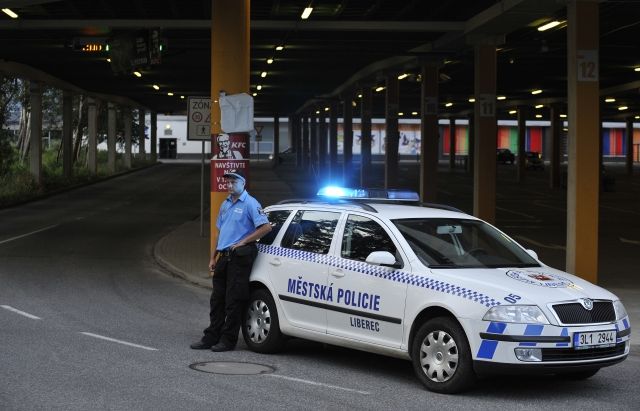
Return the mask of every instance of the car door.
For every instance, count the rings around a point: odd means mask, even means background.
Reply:
[[[391,347],[400,347],[403,335],[403,323],[407,285],[402,280],[402,269],[406,258],[397,245],[397,241],[383,223],[369,216],[352,213],[345,216],[335,250],[335,262],[329,270],[329,281],[334,291],[335,298],[327,311],[328,334]],[[399,267],[389,267],[370,264],[365,261],[368,255],[374,251],[388,251],[396,257]]]
[[[329,253],[335,232],[341,213],[321,210],[298,210],[287,227],[278,247],[272,247],[267,261],[270,266],[270,278],[287,319],[292,325],[311,330],[326,333],[326,313],[323,307],[332,296],[327,286],[327,282]]]

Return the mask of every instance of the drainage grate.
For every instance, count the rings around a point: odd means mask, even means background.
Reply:
[[[213,361],[211,362],[203,362],[191,364],[190,368],[198,371],[217,374],[236,375],[251,375],[266,374],[274,372],[276,370],[269,366],[259,364],[243,362],[229,362]]]

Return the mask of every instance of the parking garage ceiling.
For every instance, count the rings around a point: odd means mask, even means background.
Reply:
[[[419,59],[434,59],[442,63],[440,75],[441,116],[458,116],[468,114],[473,108],[467,99],[473,94],[473,47],[468,39],[488,37],[505,39],[498,49],[498,93],[507,97],[500,104],[502,118],[517,104],[533,105],[565,100],[567,91],[566,23],[542,33],[536,29],[543,22],[553,20],[566,21],[566,2],[557,0],[406,0],[252,0],[251,8],[251,92],[255,92],[255,112],[257,116],[290,115],[298,111],[322,109],[330,99],[339,98],[341,91],[383,85],[383,77],[389,73],[408,74],[400,83],[400,111],[409,117],[420,108],[420,82],[418,64]],[[201,96],[210,94],[210,36],[211,0],[0,0],[0,8],[10,8],[19,15],[14,19],[0,12],[0,59],[38,69],[84,90],[98,94],[122,96],[158,113],[185,113],[187,104],[179,96]],[[601,111],[604,119],[617,119],[640,114],[640,72],[633,69],[640,66],[640,1],[610,1],[600,1],[600,86],[603,91]],[[137,67],[143,77],[137,77],[106,61],[118,50],[78,51],[85,44],[108,44],[157,32],[163,48],[158,62]],[[374,93],[374,116],[384,116],[384,92]],[[310,4],[314,9],[308,20],[300,20],[300,14]],[[604,97],[616,97],[616,103],[604,103]],[[549,118],[546,106],[536,111]],[[530,95],[533,89],[544,90],[539,96]]]

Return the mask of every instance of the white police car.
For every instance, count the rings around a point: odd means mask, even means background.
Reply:
[[[630,323],[623,305],[615,295],[580,278],[544,265],[533,251],[527,250],[496,228],[474,217],[446,207],[392,204],[371,200],[348,201],[320,199],[314,200],[291,200],[265,209],[274,230],[259,242],[259,254],[251,275],[252,290],[243,325],[243,336],[250,349],[259,352],[273,352],[280,348],[286,335],[410,359],[421,382],[430,390],[447,393],[458,392],[471,386],[477,376],[493,372],[563,374],[570,378],[589,378],[601,368],[624,360],[629,353]],[[333,188],[323,192],[345,194],[357,198],[372,197],[376,192]],[[389,199],[418,199],[416,194],[389,191],[378,193]]]

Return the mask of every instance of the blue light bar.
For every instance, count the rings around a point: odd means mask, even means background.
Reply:
[[[418,193],[410,190],[380,189],[359,189],[336,186],[327,186],[322,188],[317,192],[317,196],[328,197],[339,199],[352,199],[389,200],[412,201],[419,201],[419,197]]]

